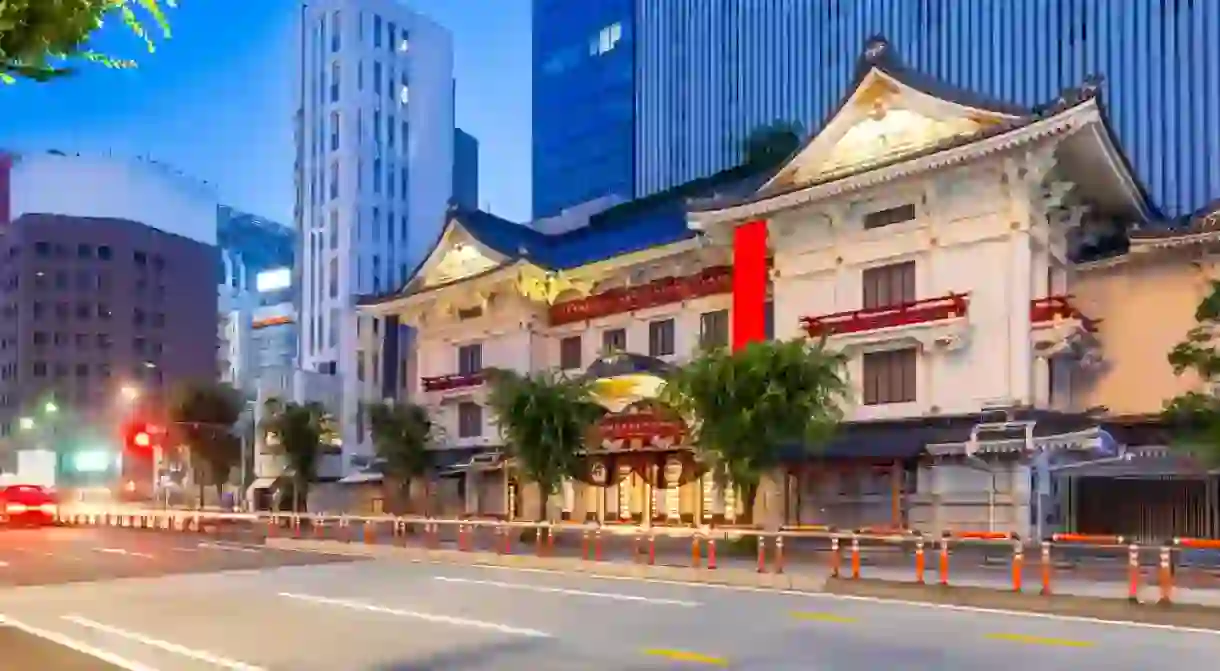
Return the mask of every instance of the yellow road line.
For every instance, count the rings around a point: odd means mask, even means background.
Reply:
[[[799,620],[840,623],[851,623],[858,622],[856,618],[837,615],[829,613],[809,612],[798,612],[791,613],[792,617]]]
[[[686,651],[663,649],[645,649],[642,654],[654,657],[660,657],[673,661],[694,664],[698,664],[721,667],[728,667],[728,662],[726,659],[704,655],[697,653]]]
[[[1062,647],[1083,648],[1092,647],[1094,644],[1090,642],[1067,639],[1041,637],[1016,634],[988,634],[984,638],[995,640],[1041,646]]]

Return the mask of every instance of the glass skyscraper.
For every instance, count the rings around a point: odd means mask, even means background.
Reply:
[[[608,194],[630,199],[633,194],[634,73],[633,16],[635,0],[533,0],[533,213],[535,218],[552,216],[564,209]]]
[[[601,147],[615,147],[632,166],[632,196],[643,197],[738,164],[743,142],[753,128],[779,120],[799,122],[807,132],[814,132],[846,90],[862,45],[869,36],[883,34],[912,68],[1000,99],[1027,105],[1044,103],[1093,74],[1104,76],[1104,101],[1124,149],[1157,202],[1170,214],[1186,213],[1220,195],[1220,165],[1211,149],[1220,145],[1220,61],[1214,49],[1220,42],[1220,2],[1195,0],[634,0],[632,9],[620,9],[634,58],[632,148],[621,149],[622,128],[608,123],[602,130]],[[590,125],[623,105],[619,97],[576,74],[567,94],[582,101],[580,106],[566,103],[544,74],[535,73],[535,207],[580,192],[555,174],[555,166],[569,166],[589,156],[582,147],[598,144]],[[544,35],[552,46],[567,29],[565,11],[575,13],[587,3],[535,0],[535,68],[539,63],[539,42]],[[600,154],[597,165],[616,165],[615,160]],[[575,178],[579,183],[593,187],[594,179]]]

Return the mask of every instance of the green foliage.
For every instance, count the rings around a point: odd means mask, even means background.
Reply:
[[[229,385],[208,380],[188,382],[174,389],[170,396],[169,414],[174,436],[188,446],[192,470],[201,486],[206,481],[220,489],[229,479],[233,467],[237,466],[241,458],[241,438],[232,431],[244,408],[244,399],[238,391]]]
[[[1220,466],[1220,400],[1215,393],[1216,383],[1220,381],[1220,355],[1217,351],[1215,337],[1220,327],[1220,282],[1213,281],[1208,294],[1198,305],[1195,315],[1196,325],[1189,330],[1185,338],[1168,353],[1167,359],[1176,376],[1193,375],[1204,383],[1205,391],[1193,391],[1178,396],[1166,402],[1163,417],[1174,427],[1180,450],[1194,456],[1210,468]]]
[[[592,400],[589,385],[583,379],[570,379],[549,371],[525,375],[506,370],[493,369],[487,372],[491,388],[489,403],[506,444],[507,451],[524,477],[538,484],[543,494],[541,504],[544,517],[547,495],[555,493],[565,476],[576,476],[579,472],[590,429],[605,411]]]
[[[430,449],[441,433],[441,428],[432,421],[426,408],[412,403],[386,403],[368,403],[362,409],[369,421],[372,439],[377,456],[384,462],[387,475],[398,481],[404,493],[409,491],[411,480],[426,475],[431,463]]]
[[[700,459],[709,465],[712,475],[722,485],[732,481],[740,490],[748,513],[762,475],[778,465],[785,446],[807,446],[813,449],[827,441],[843,416],[843,407],[850,402],[851,391],[846,372],[846,356],[827,349],[823,341],[811,343],[799,340],[754,342],[734,353],[721,348],[702,353],[673,372],[661,392],[661,401],[688,421],[691,438]]]
[[[322,446],[331,444],[337,434],[333,418],[322,404],[313,402],[301,404],[270,398],[264,405],[265,415],[259,428],[263,433],[267,447],[284,458],[289,472],[293,479],[294,511],[299,511],[311,482],[315,479]]]
[[[755,128],[745,140],[742,148],[744,165],[760,168],[774,168],[781,164],[800,148],[803,137],[803,129],[799,123],[788,121],[778,120],[771,123]]]
[[[145,27],[140,14],[152,19],[167,40],[170,36],[169,24],[163,9],[176,7],[177,0],[0,0],[0,81],[11,84],[18,78],[42,82],[74,73],[73,61],[91,62],[113,69],[128,69],[137,66],[134,61],[109,57],[90,48],[89,43],[92,35],[111,19],[122,21],[130,31],[142,40],[150,53],[155,51],[155,42]]]

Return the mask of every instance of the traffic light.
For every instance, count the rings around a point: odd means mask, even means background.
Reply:
[[[155,448],[155,440],[153,427],[145,423],[137,422],[129,425],[125,433],[124,447],[128,452],[143,453],[149,452]]]

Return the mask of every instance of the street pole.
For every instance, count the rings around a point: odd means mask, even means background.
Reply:
[[[247,451],[247,438],[246,434],[243,430],[240,436],[240,455],[241,459],[239,483],[239,495],[237,501],[238,509],[243,511],[246,509],[247,475],[248,470]]]

